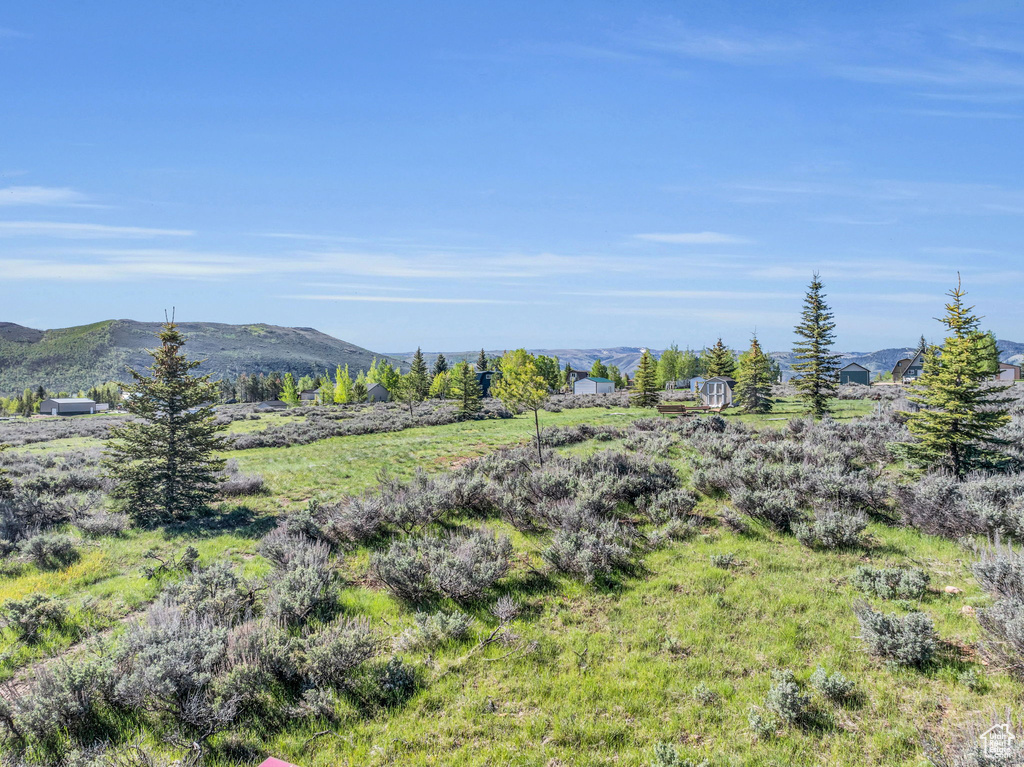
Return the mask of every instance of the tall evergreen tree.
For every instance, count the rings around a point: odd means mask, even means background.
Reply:
[[[439,353],[435,359],[431,373],[431,378],[436,378],[438,374],[446,373],[449,369],[447,361],[445,357],[442,353]]]
[[[476,370],[480,372],[486,371],[489,369],[488,364],[488,359],[485,351],[482,347],[478,356],[476,363]]]
[[[412,361],[410,371],[407,377],[409,383],[412,387],[415,401],[423,401],[428,396],[431,380],[428,374],[427,368],[420,348],[418,347]]]
[[[461,361],[454,366],[449,375],[449,379],[451,394],[456,401],[457,411],[462,418],[466,418],[478,412],[482,409],[481,403],[482,393],[474,368],[467,361]]]
[[[300,401],[299,392],[293,374],[289,372],[284,375],[284,381],[280,396],[281,401],[285,402],[290,405],[298,405]]]
[[[502,359],[500,380],[496,381],[492,388],[494,395],[501,400],[511,411],[526,410],[533,412],[535,420],[536,443],[539,462],[543,466],[543,458],[541,438],[539,426],[539,411],[548,398],[548,385],[535,364],[535,359],[524,349],[517,349],[504,355]]]
[[[657,376],[656,364],[648,349],[644,349],[634,378],[634,386],[633,393],[630,398],[631,404],[638,407],[654,407],[659,402],[659,391]]]
[[[991,374],[984,365],[987,343],[984,334],[977,330],[980,320],[964,302],[965,293],[959,280],[957,287],[947,294],[951,300],[945,305],[946,313],[941,320],[949,334],[941,347],[930,347],[925,355],[922,375],[911,387],[909,399],[923,407],[917,412],[907,414],[907,426],[918,442],[906,446],[906,454],[911,461],[930,468],[946,469],[960,480],[973,469],[987,467],[999,462],[1005,441],[996,437],[995,432],[1009,422],[1007,398],[1000,396],[1010,387],[991,385]]]
[[[828,401],[835,393],[838,383],[839,355],[832,354],[831,350],[834,339],[835,324],[832,311],[824,299],[823,286],[818,274],[815,274],[806,294],[800,322],[794,330],[799,339],[794,346],[794,354],[798,361],[793,366],[794,371],[801,376],[794,382],[811,415],[817,419],[828,413]]]
[[[979,342],[979,366],[982,372],[991,377],[997,376],[999,372],[999,352],[997,339],[992,331],[989,331],[980,335]]]
[[[112,496],[116,507],[129,515],[136,524],[149,525],[188,519],[206,510],[216,491],[224,461],[216,456],[216,451],[226,448],[226,440],[217,434],[223,427],[216,424],[210,403],[215,399],[217,387],[208,377],[190,374],[201,362],[188,360],[182,351],[185,340],[173,322],[167,322],[158,334],[162,346],[151,352],[154,360],[147,375],[129,369],[134,382],[127,387],[130,396],[125,400],[125,408],[137,419],[114,428],[106,445],[104,464],[106,475],[114,481]]]
[[[706,373],[707,377],[714,377],[718,376],[727,377],[733,377],[736,369],[736,359],[731,350],[725,346],[721,338],[719,338],[714,346],[706,350],[707,364],[707,369]]]
[[[592,365],[590,372],[590,377],[603,378],[608,378],[608,367],[603,363],[601,359],[597,359]]]
[[[771,411],[774,403],[771,397],[771,389],[774,379],[771,359],[763,353],[756,335],[752,339],[750,349],[740,356],[737,375],[736,404],[748,413],[767,413]]]

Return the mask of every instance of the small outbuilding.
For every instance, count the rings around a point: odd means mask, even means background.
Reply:
[[[95,400],[84,398],[51,398],[40,402],[40,413],[56,416],[61,415],[65,416],[89,414],[95,414],[99,409]]]
[[[265,401],[258,404],[255,409],[263,411],[278,411],[288,409],[288,404],[280,400],[272,400],[270,401]]]
[[[870,370],[856,363],[850,363],[839,370],[839,384],[851,384],[870,385],[870,380],[871,374]]]
[[[999,371],[996,377],[998,381],[1004,381],[1011,382],[1021,380],[1022,370],[1021,366],[1016,365],[1009,363],[999,362]]]
[[[609,379],[601,377],[587,377],[578,380],[574,383],[573,390],[574,394],[602,394],[614,392],[614,383]]]
[[[733,390],[737,381],[728,377],[715,377],[705,380],[699,391],[699,395],[703,405],[713,408],[727,408],[733,405]]]
[[[368,387],[366,399],[369,402],[386,402],[390,400],[391,396],[389,390],[380,383],[374,383]]]
[[[304,390],[299,393],[299,397],[301,402],[313,404],[316,403],[319,397],[319,389],[310,389],[308,390]]]

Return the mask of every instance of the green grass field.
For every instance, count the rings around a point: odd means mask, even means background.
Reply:
[[[485,524],[512,537],[516,562],[497,592],[514,594],[526,609],[514,626],[521,640],[476,651],[474,642],[403,656],[421,670],[422,688],[402,707],[372,716],[344,707],[338,725],[317,721],[270,732],[247,730],[219,738],[215,765],[247,764],[269,753],[307,767],[335,765],[648,765],[656,743],[671,742],[688,758],[726,765],[921,765],[920,733],[946,733],[977,712],[1020,708],[1021,689],[1003,674],[983,668],[975,654],[980,629],[969,611],[987,602],[968,572],[968,554],[956,544],[908,530],[872,524],[870,548],[853,553],[811,552],[792,538],[756,525],[744,536],[712,523],[694,537],[647,554],[641,571],[600,587],[541,572],[544,536],[527,536],[497,520]],[[82,559],[63,571],[43,572],[29,565],[0,577],[0,601],[42,590],[74,600],[74,626],[29,649],[0,634],[0,675],[18,678],[43,657],[63,654],[88,632],[115,631],[157,595],[161,584],[142,575],[148,549],[170,554],[190,544],[199,548],[202,564],[229,559],[251,576],[268,570],[255,546],[279,516],[313,498],[328,500],[372,487],[381,469],[404,478],[416,470],[441,471],[504,446],[525,443],[532,435],[532,418],[522,417],[330,439],[308,445],[231,452],[243,472],[263,474],[271,494],[224,506],[218,518],[158,531],[138,531],[84,546]],[[923,670],[890,667],[864,652],[851,606],[860,597],[846,580],[858,565],[919,565],[932,575],[932,589],[919,604],[932,618],[945,645],[940,661]],[[756,740],[747,723],[748,708],[763,702],[773,669],[789,668],[804,682],[819,664],[854,679],[860,695],[841,707],[816,696],[814,726],[782,730],[776,738]],[[413,610],[368,583],[369,551],[364,548],[346,554],[340,600],[345,614],[366,615],[383,633],[394,637],[413,624]],[[652,411],[589,409],[542,414],[542,425],[625,424]],[[765,428],[781,427],[798,406],[787,400],[769,417],[727,416],[761,422]],[[837,402],[836,417],[853,418],[870,412],[873,402]],[[973,692],[959,677],[969,667],[985,674],[985,688]],[[495,623],[483,604],[473,609],[481,636]],[[710,565],[710,555],[733,553],[739,564],[726,570]],[[569,453],[605,449],[615,443],[587,443],[566,449]],[[715,516],[722,503],[705,500],[700,511]],[[39,443],[23,450],[68,449],[64,444]],[[711,688],[714,701],[694,695],[698,684]],[[686,476],[687,458],[677,454],[673,461]],[[481,520],[461,519],[452,524],[478,526]],[[894,604],[868,600],[890,612]]]

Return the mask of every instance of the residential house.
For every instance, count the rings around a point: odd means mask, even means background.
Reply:
[[[568,388],[573,389],[576,382],[585,378],[589,377],[589,371],[575,370],[567,368],[565,372],[566,376],[566,383]]]
[[[911,358],[907,358],[899,360],[894,367],[892,373],[892,379],[894,383],[911,383],[917,380],[923,374],[923,353],[919,351]]]
[[[367,391],[366,400],[369,402],[386,402],[390,400],[391,395],[388,389],[379,383],[374,383],[368,387]]]
[[[733,402],[733,390],[736,384],[735,379],[720,376],[707,379],[700,388],[699,395],[703,405],[714,408],[726,408],[731,406]]]
[[[871,381],[871,370],[856,363],[850,363],[839,370],[839,384],[851,384],[870,385]]]
[[[285,410],[289,407],[284,401],[278,400],[273,400],[269,401],[265,401],[258,404],[255,409],[262,411],[278,411]]]
[[[483,397],[490,397],[490,388],[493,380],[496,374],[495,371],[482,371],[476,373],[477,381],[480,387],[481,391]]]
[[[104,408],[100,408],[94,400],[85,398],[51,398],[40,402],[40,414],[72,416],[71,415],[93,414]]]
[[[311,404],[315,404],[319,398],[319,389],[307,389],[309,390],[304,390],[299,393],[300,402]]]
[[[596,394],[613,393],[615,389],[614,384],[610,379],[599,377],[588,377],[578,380],[574,383],[573,390],[573,394]]]

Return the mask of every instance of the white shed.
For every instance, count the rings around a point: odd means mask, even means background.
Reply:
[[[717,408],[726,408],[731,406],[733,402],[733,388],[736,383],[734,379],[726,377],[713,377],[705,381],[700,390],[700,397],[703,404],[708,407]]]
[[[601,394],[614,392],[614,384],[610,379],[599,377],[588,377],[576,381],[573,388],[574,394]]]

